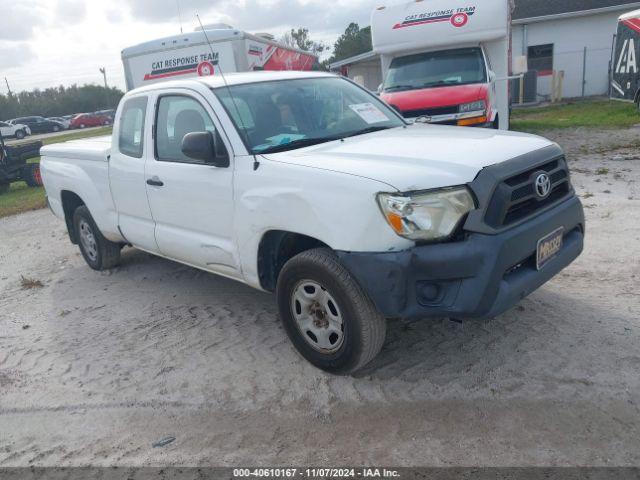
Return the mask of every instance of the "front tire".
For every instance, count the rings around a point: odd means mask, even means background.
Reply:
[[[15,138],[19,140],[24,139],[26,136],[26,131],[24,130],[17,130],[15,133]]]
[[[76,236],[80,250],[87,264],[93,269],[99,271],[111,269],[117,265],[120,259],[120,253],[121,249],[119,244],[106,239],[99,230],[86,206],[79,206],[74,213],[73,222]]]
[[[334,374],[349,374],[361,369],[379,353],[384,343],[386,332],[386,321],[352,276],[340,262],[336,255],[328,249],[315,249],[301,253],[287,262],[279,275],[277,287],[277,296],[280,315],[287,333],[294,346],[303,357],[318,368]]]

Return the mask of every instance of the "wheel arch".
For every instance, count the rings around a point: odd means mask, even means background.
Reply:
[[[85,201],[78,195],[74,192],[67,190],[61,190],[61,201],[68,233],[71,241],[73,244],[77,244],[78,240],[73,220],[73,216],[76,209],[81,206],[86,205]]]
[[[294,232],[282,230],[270,230],[264,233],[259,243],[257,261],[258,275],[261,287],[265,290],[271,292],[275,291],[278,277],[282,269],[286,262],[295,256],[306,251],[317,248],[330,248],[327,244],[316,238],[306,235]]]

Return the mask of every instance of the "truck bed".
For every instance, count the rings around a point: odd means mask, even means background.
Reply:
[[[66,192],[72,192],[89,208],[96,223],[105,236],[114,241],[120,241],[119,232],[117,226],[117,216],[111,195],[109,180],[109,157],[111,150],[111,136],[104,136],[44,146],[41,150],[41,171],[46,188],[50,207],[58,217],[65,218],[64,213],[63,200]]]
[[[106,162],[111,149],[111,136],[102,136],[100,137],[70,141],[46,146],[41,149],[41,155],[48,157],[85,160],[100,161]]]

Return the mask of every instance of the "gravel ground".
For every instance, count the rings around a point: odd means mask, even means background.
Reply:
[[[121,267],[105,273],[91,272],[67,237],[63,225],[46,210],[0,219],[0,466],[313,464],[318,465],[368,464],[413,466],[632,465],[640,464],[640,288],[640,158],[636,144],[640,129],[611,132],[576,130],[548,133],[568,149],[576,189],[582,194],[588,220],[586,252],[577,262],[511,312],[492,320],[459,324],[448,321],[391,322],[384,350],[372,365],[355,377],[331,377],[313,368],[295,353],[279,324],[273,297],[230,281],[127,248]],[[167,437],[176,437],[169,445],[154,448],[151,444]]]

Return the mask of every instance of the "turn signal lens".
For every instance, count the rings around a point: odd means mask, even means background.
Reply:
[[[458,120],[457,123],[458,126],[467,126],[481,124],[487,123],[487,117],[485,116],[479,116],[481,117],[477,117],[471,118]]]

